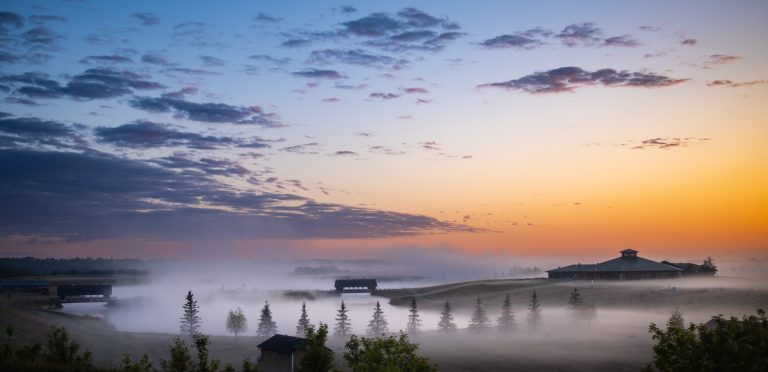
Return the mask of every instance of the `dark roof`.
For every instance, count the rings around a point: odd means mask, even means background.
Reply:
[[[660,263],[664,264],[669,265],[680,268],[686,271],[691,272],[697,272],[701,271],[701,265],[691,263],[687,263],[681,262],[675,263],[667,261],[663,261]]]
[[[295,352],[302,346],[306,339],[292,336],[276,334],[256,346],[260,349],[273,351],[280,353],[289,354]]]
[[[596,264],[582,264],[572,265],[548,271],[549,272],[655,272],[684,271],[684,269],[673,265],[658,262],[635,256],[626,255],[626,253],[638,253],[634,250],[629,249],[621,251],[622,256],[617,258]]]
[[[16,287],[37,286],[48,286],[50,282],[43,280],[2,280],[0,283],[0,287]]]
[[[377,282],[376,279],[337,279],[335,282],[335,286],[362,287],[377,286]]]

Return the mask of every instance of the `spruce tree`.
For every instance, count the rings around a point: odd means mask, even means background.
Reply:
[[[190,290],[187,295],[185,304],[183,306],[184,312],[182,318],[181,317],[180,331],[183,335],[187,335],[191,336],[198,333],[202,323],[201,319],[198,314],[199,312],[199,307],[196,300],[194,298],[192,291]]]
[[[379,301],[377,301],[374,310],[373,316],[368,326],[368,334],[373,337],[377,337],[388,331],[388,323],[381,308]]]
[[[277,331],[277,327],[276,323],[272,320],[272,313],[270,309],[269,302],[265,300],[265,304],[261,312],[258,327],[256,332],[258,336],[263,336],[268,337],[274,335]]]
[[[476,308],[470,320],[468,327],[469,331],[480,332],[485,331],[490,327],[491,323],[485,311],[482,306],[482,303],[479,296],[476,301]]]
[[[306,303],[303,301],[302,305],[300,318],[296,327],[296,332],[299,337],[305,337],[307,330],[311,325],[310,321],[307,314],[306,307]]]
[[[247,320],[245,316],[242,311],[242,309],[238,307],[236,311],[230,309],[225,323],[226,329],[231,333],[235,333],[235,343],[238,334],[247,331]]]
[[[346,305],[342,299],[339,310],[337,312],[336,322],[334,331],[334,335],[343,337],[350,333],[351,333],[351,324],[347,315],[348,311]]]
[[[528,323],[534,328],[538,327],[541,323],[541,305],[539,301],[535,290],[534,290],[528,307],[529,309],[528,319]]]
[[[415,335],[420,332],[422,322],[418,313],[418,309],[415,297],[411,300],[411,305],[409,311],[408,321],[406,329],[407,333],[411,335]]]
[[[583,305],[583,301],[581,296],[577,288],[574,288],[570,295],[568,302],[568,307],[570,310],[577,311]]]
[[[453,320],[453,317],[451,313],[451,309],[450,302],[446,301],[443,309],[440,315],[440,320],[437,326],[438,331],[448,333],[452,333],[457,331],[457,327]]]
[[[510,295],[508,293],[503,302],[501,315],[498,319],[498,327],[499,331],[508,332],[515,329],[515,317],[511,305]]]

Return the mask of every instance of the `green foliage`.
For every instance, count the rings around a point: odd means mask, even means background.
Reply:
[[[170,360],[161,360],[160,364],[163,371],[168,372],[180,372],[191,371],[194,367],[189,350],[183,340],[179,337],[174,337],[170,350]]]
[[[468,327],[469,330],[475,332],[482,332],[487,330],[491,327],[491,322],[484,309],[483,310],[481,299],[478,297],[476,301],[476,308],[474,312],[471,317]]]
[[[408,322],[406,328],[406,332],[410,335],[415,335],[420,332],[421,328],[421,324],[422,322],[419,315],[416,300],[415,298],[412,298],[408,318]]]
[[[398,338],[394,336],[370,338],[359,338],[353,335],[345,346],[346,350],[343,357],[353,372],[428,372],[437,371],[437,366],[430,363],[428,359],[417,355],[418,345],[409,341],[407,335],[401,332]]]
[[[250,358],[245,358],[242,365],[241,370],[243,372],[260,372],[257,364],[251,362]]]
[[[351,325],[348,315],[347,316],[348,310],[343,300],[342,299],[339,310],[337,311],[336,322],[334,330],[334,335],[343,337],[351,332]]]
[[[367,330],[369,335],[374,337],[381,335],[386,332],[388,332],[388,323],[381,308],[379,300],[377,301],[375,306],[373,315]]]
[[[718,316],[706,324],[690,324],[686,329],[682,324],[682,319],[675,319],[675,315],[667,322],[666,329],[662,329],[652,322],[649,327],[652,338],[656,343],[653,347],[654,354],[653,362],[646,366],[646,370],[706,372],[713,371],[766,371],[768,364],[768,319],[764,310],[758,308],[757,315],[744,316],[740,319],[735,317],[728,319]]]
[[[444,305],[443,309],[440,314],[440,320],[437,327],[438,331],[448,333],[452,333],[457,331],[457,327],[453,320],[453,317],[451,313],[451,305],[447,300]]]
[[[197,367],[197,371],[202,372],[215,372],[219,369],[220,361],[218,360],[210,360],[208,350],[208,346],[210,345],[210,341],[208,336],[197,333],[193,337],[194,344],[197,352],[198,362]]]
[[[199,332],[200,327],[202,323],[201,319],[198,314],[199,312],[199,307],[195,299],[191,290],[187,293],[185,305],[183,305],[184,313],[181,319],[180,330],[182,335],[187,335],[191,336]]]
[[[515,323],[515,317],[511,307],[511,301],[510,296],[511,295],[507,294],[503,302],[501,315],[498,319],[497,324],[500,331],[504,332],[508,332],[514,330],[516,326]]]
[[[130,372],[153,372],[154,370],[152,363],[150,360],[148,355],[144,354],[140,360],[136,362],[132,362],[130,354],[125,354],[121,362],[121,371]]]
[[[69,366],[86,369],[91,367],[91,353],[87,351],[81,354],[79,351],[80,345],[69,338],[69,335],[65,328],[62,327],[58,328],[53,328],[52,334],[48,336],[47,347],[48,351],[44,358],[49,362],[53,364]]]
[[[304,353],[297,370],[300,372],[324,372],[331,371],[333,367],[333,359],[334,355],[333,351],[328,349],[325,345],[328,335],[328,326],[325,324],[320,324],[317,330],[311,326],[308,327],[305,334],[306,342],[301,346]]]
[[[306,303],[302,302],[301,314],[297,324],[296,329],[297,336],[301,337],[305,335],[307,331],[311,326],[310,320],[309,320],[306,308]]]
[[[247,331],[248,326],[246,317],[239,306],[236,311],[230,309],[225,323],[226,329],[231,333],[235,333],[235,342],[238,334]]]
[[[257,335],[267,337],[274,335],[277,331],[277,327],[276,322],[273,321],[269,303],[268,301],[265,301],[265,304],[261,312],[261,313],[257,330]]]

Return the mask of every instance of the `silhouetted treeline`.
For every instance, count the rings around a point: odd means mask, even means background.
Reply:
[[[42,259],[30,257],[22,258],[0,258],[0,277],[28,276],[33,275],[112,275],[116,274],[137,275],[142,275],[147,273],[146,261],[135,259],[128,259],[84,258],[56,259],[50,258]]]

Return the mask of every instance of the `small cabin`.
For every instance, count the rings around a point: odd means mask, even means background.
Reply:
[[[259,359],[259,367],[262,372],[292,372],[296,371],[299,363],[304,354],[302,348],[307,339],[299,337],[276,334],[261,343],[257,346],[261,353]]]
[[[376,291],[377,287],[377,283],[376,279],[337,279],[334,284],[336,291],[340,293],[372,293]]]

